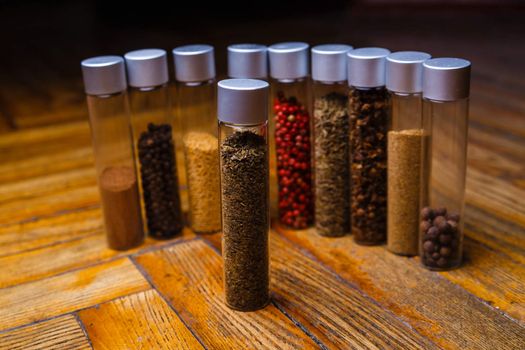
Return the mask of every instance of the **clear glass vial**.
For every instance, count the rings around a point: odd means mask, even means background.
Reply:
[[[214,48],[208,45],[188,45],[173,49],[175,69],[177,101],[176,105],[178,117],[182,126],[182,141],[184,156],[184,166],[188,188],[189,206],[189,219],[192,230],[198,233],[209,233],[218,232],[221,226],[220,217],[220,202],[218,144],[215,105],[216,98]]]
[[[467,156],[468,116],[471,65],[469,61],[457,58],[434,58],[426,61],[423,65],[423,127],[425,135],[423,146],[423,188],[420,230],[420,253],[422,265],[433,270],[445,270],[455,268],[461,264],[464,220],[464,205]]]
[[[230,308],[243,311],[257,310],[267,305],[269,301],[269,265],[268,246],[269,220],[268,181],[269,177],[268,160],[268,126],[267,119],[268,83],[261,80],[245,79],[230,79],[220,81],[218,85],[218,106],[220,163],[222,229],[223,233],[224,285],[226,303]]]
[[[350,87],[349,100],[350,124],[351,159],[351,212],[352,232],[356,243],[366,245],[374,245],[383,243],[386,239],[387,209],[387,133],[390,127],[390,120],[389,95],[385,87],[385,60],[390,51],[386,49],[370,47],[351,50],[347,53],[348,59],[348,83]]]
[[[275,162],[278,186],[278,210],[280,223],[292,229],[305,229],[313,223],[313,204],[311,166],[310,119],[308,67],[308,44],[300,42],[277,43],[269,47],[270,70],[274,116],[272,124],[274,139]]]
[[[136,175],[131,129],[130,128],[129,109],[126,91],[127,87],[124,60],[119,56],[101,56],[83,60],[81,64],[89,114],[97,177],[101,198],[107,241],[110,248],[118,250],[126,250],[140,245],[144,239],[139,193]]]
[[[172,123],[168,81],[169,80],[166,51],[159,49],[143,49],[129,52],[125,54],[130,98],[132,128],[133,132],[136,158],[136,165],[139,170],[139,180],[144,216],[149,236],[160,239],[168,239],[180,233],[184,226],[180,203],[177,169]]]
[[[422,78],[423,62],[430,58],[429,54],[423,52],[409,51],[402,51],[389,54],[386,59],[386,87],[390,93],[392,113],[391,112],[392,126],[388,134],[388,143],[387,150],[388,154],[387,177],[388,182],[387,221],[387,249],[396,254],[410,256],[418,254],[419,240],[419,227],[421,168],[421,148],[423,135],[422,124]]]
[[[268,80],[268,69],[267,46],[258,44],[233,44],[228,46],[227,50],[228,52],[228,77],[232,78]]]
[[[335,44],[327,44],[313,47],[311,51],[312,63],[313,113],[311,135],[313,150],[314,189],[315,227],[318,234],[331,237],[341,236],[350,233],[350,152],[349,131],[350,119],[348,113],[348,94],[346,53],[353,48],[347,45]]]

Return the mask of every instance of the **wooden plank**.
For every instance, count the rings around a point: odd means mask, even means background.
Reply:
[[[98,207],[63,213],[46,217],[37,218],[26,222],[3,225],[0,225],[0,256],[4,256],[16,254],[21,252],[59,243],[81,238],[90,235],[101,233],[103,229],[103,223],[101,209]]]
[[[88,340],[74,316],[69,314],[45,321],[36,323],[9,331],[0,334],[0,348],[12,350],[30,350],[87,349],[92,349]]]
[[[494,309],[464,290],[455,286],[441,274],[429,271],[421,267],[417,259],[396,256],[387,252],[383,247],[363,247],[354,243],[351,236],[334,239],[319,236],[313,230],[301,231],[291,231],[278,227],[279,232],[296,244],[300,245],[321,262],[332,268],[341,276],[357,286],[367,294],[395,313],[422,334],[443,348],[480,349],[514,349],[523,348],[525,337],[525,328],[516,321]]]
[[[296,247],[272,230],[270,238],[271,264],[271,278],[273,297],[277,305],[301,323],[328,348],[347,349],[367,348],[412,349],[429,349],[438,348],[430,340],[422,336],[351,285],[301,252]],[[221,233],[211,235],[202,236],[220,251]]]
[[[140,293],[134,294],[105,303],[98,306],[80,311],[79,316],[86,329],[95,349],[117,349],[121,348],[132,349],[204,349],[179,317],[153,289]]]
[[[44,278],[75,269],[114,259],[118,257],[126,256],[149,248],[153,246],[161,246],[193,238],[194,234],[188,230],[184,230],[182,235],[171,240],[165,240],[159,241],[148,237],[142,245],[136,248],[125,251],[117,251],[108,248],[105,235],[101,233],[62,243],[9,256],[0,257],[0,266],[3,266],[2,273],[0,276],[0,288],[2,288],[14,285]],[[46,261],[43,265],[42,261]]]
[[[121,259],[115,261],[75,271],[45,279],[6,288],[0,290],[0,330],[4,330],[67,313],[111,300],[117,297],[149,289],[149,285],[129,259]],[[40,263],[47,263],[45,260]]]
[[[144,268],[155,287],[164,295],[179,313],[184,322],[189,325],[206,347],[214,349],[244,349],[248,348],[289,349],[293,348],[302,349],[309,349],[317,347],[314,342],[272,304],[268,305],[265,309],[255,312],[237,312],[228,308],[223,301],[222,272],[222,260],[207,244],[200,240],[194,240],[161,251],[157,251],[137,256],[136,261]]]

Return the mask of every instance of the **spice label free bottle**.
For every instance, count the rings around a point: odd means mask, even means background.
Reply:
[[[269,301],[269,267],[268,244],[269,220],[268,185],[269,172],[268,165],[268,145],[267,141],[268,129],[267,117],[268,83],[260,80],[246,79],[228,79],[218,83],[218,107],[220,162],[222,229],[223,233],[224,284],[226,304],[231,308],[242,311],[251,311],[265,307]]]
[[[83,60],[81,64],[89,114],[97,177],[101,198],[104,223],[108,245],[111,249],[122,250],[129,249],[140,245],[144,239],[139,193],[135,167],[133,145],[130,125],[129,110],[126,90],[127,86],[124,61],[121,56],[101,56]]]
[[[348,51],[348,83],[350,87],[349,100],[350,122],[351,162],[351,210],[352,232],[355,241],[360,244],[369,245],[382,244],[386,239],[387,211],[387,133],[390,127],[390,119],[389,94],[385,87],[385,58],[390,52],[383,48],[361,48]]]
[[[169,95],[167,57],[166,51],[159,49],[145,49],[128,52],[125,56],[129,84],[132,127],[139,171],[139,180],[142,199],[144,216],[148,234],[154,238],[163,239],[171,238],[182,231],[184,224],[181,210],[175,148],[173,135],[170,100]]]
[[[433,270],[445,270],[455,268],[461,264],[464,220],[464,204],[467,156],[468,116],[471,65],[469,61],[457,58],[434,58],[426,61],[423,65],[423,124],[426,140],[423,144],[422,160],[423,168],[423,188],[420,230],[420,251],[422,265]]]
[[[390,93],[392,113],[392,127],[388,134],[388,187],[387,246],[388,250],[396,254],[409,256],[418,255],[421,169],[421,149],[423,140],[422,117],[422,64],[431,57],[427,53],[411,51],[402,51],[389,54],[386,63],[386,86]]]
[[[350,144],[349,133],[350,119],[348,113],[348,98],[346,54],[352,47],[347,45],[329,44],[312,47],[312,76],[313,100],[312,139],[313,149],[315,228],[318,234],[326,236],[341,236],[350,233]]]
[[[299,42],[285,43],[275,44],[269,47],[270,73],[272,79],[273,121],[278,188],[278,207],[280,223],[292,229],[305,229],[313,223],[313,207],[311,161],[310,122],[308,64],[308,44]]]

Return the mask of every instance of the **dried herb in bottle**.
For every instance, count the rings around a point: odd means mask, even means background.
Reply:
[[[234,132],[224,140],[220,147],[223,235],[226,299],[228,305],[235,309],[246,311],[258,309],[267,304],[269,298],[268,289],[269,282],[268,241],[268,229],[269,225],[268,210],[268,179],[267,148],[265,138],[250,131]]]
[[[349,131],[348,100],[346,95],[334,92],[315,99],[314,107],[313,129],[314,139],[315,191],[315,226],[318,233],[327,236],[342,236],[350,231],[350,182]]]
[[[388,93],[384,86],[379,88],[361,89],[355,88],[351,90],[349,104],[351,127],[350,135],[351,145],[351,168],[352,232],[357,243],[368,245],[379,244],[385,241],[386,237],[387,193],[387,133],[389,128]]]
[[[149,123],[147,130],[141,133],[138,143],[138,149],[144,202],[149,234],[156,238],[170,238],[182,231],[183,223],[180,205],[174,148],[172,137],[172,130],[169,124],[157,124]]]

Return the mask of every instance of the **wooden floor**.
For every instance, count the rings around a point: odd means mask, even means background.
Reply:
[[[38,73],[25,72],[20,80],[15,79],[16,65],[2,79],[5,84],[0,87],[0,238],[0,349],[158,349],[163,348],[206,349],[311,349],[379,348],[384,349],[525,349],[525,83],[522,59],[525,50],[514,45],[525,33],[513,14],[479,15],[473,19],[436,14],[426,22],[415,15],[393,27],[394,20],[386,14],[369,23],[365,12],[348,15],[353,21],[349,28],[361,27],[363,37],[342,25],[311,34],[311,20],[296,21],[292,36],[304,31],[305,36],[313,35],[317,41],[351,41],[360,44],[382,45],[396,49],[412,48],[470,58],[473,62],[473,74],[467,185],[465,262],[460,269],[440,273],[423,270],[418,259],[393,256],[383,247],[364,247],[354,244],[351,236],[333,239],[320,237],[312,231],[287,231],[275,224],[271,233],[271,304],[262,311],[247,313],[233,312],[223,304],[220,234],[198,237],[187,229],[181,237],[168,241],[147,240],[140,248],[124,253],[106,249],[87,118],[78,75],[51,63],[37,65]],[[442,35],[423,32],[434,24],[442,24]],[[500,29],[481,30],[488,19],[497,22]],[[55,69],[60,78],[46,81]],[[452,31],[463,20],[461,33]],[[270,28],[268,35],[277,39],[277,33]],[[414,34],[412,24],[423,29]],[[218,46],[227,39],[215,38]],[[469,19],[478,25],[469,28]]]

